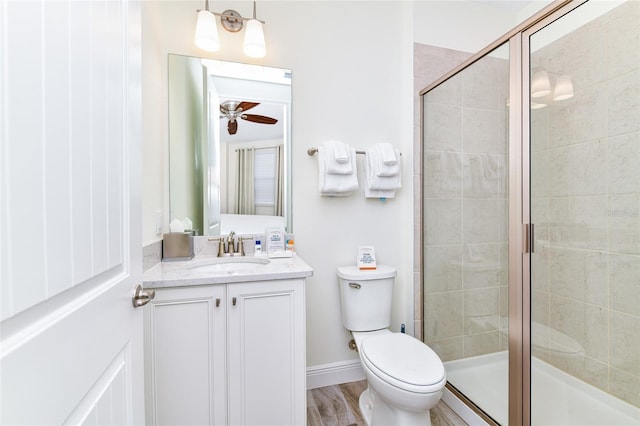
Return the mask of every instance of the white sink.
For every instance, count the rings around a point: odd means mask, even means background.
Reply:
[[[189,270],[200,272],[219,272],[231,274],[259,269],[270,263],[270,260],[266,258],[248,257],[220,257],[188,267]]]

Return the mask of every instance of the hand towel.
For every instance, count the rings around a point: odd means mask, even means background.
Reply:
[[[366,158],[365,162],[368,169],[365,174],[367,178],[367,187],[372,190],[392,190],[399,189],[401,186],[400,162],[391,166],[384,165],[381,151],[380,144],[376,144],[366,150]],[[394,172],[384,168],[398,168]],[[399,158],[399,152],[397,154]]]
[[[342,174],[328,173],[327,164],[334,161],[333,153],[324,146],[318,146],[319,191],[324,196],[347,196],[357,189],[358,185],[356,165],[356,156],[354,148],[349,148],[350,165],[352,169],[352,173],[346,174]]]
[[[343,164],[346,163],[350,163],[350,154],[348,145],[345,144],[339,141],[329,141],[328,144],[333,151],[333,154],[336,162]]]
[[[395,165],[397,162],[396,151],[393,146],[389,143],[381,143],[377,145],[379,145],[380,151],[382,155],[382,160],[383,164],[388,165]]]
[[[400,167],[397,159],[400,158],[400,152],[387,142],[373,145],[372,152],[373,158],[371,164],[375,164],[375,171],[376,176],[385,177],[396,176],[400,171]],[[389,149],[394,154],[392,155],[388,154]]]
[[[354,169],[352,165],[352,158],[355,154],[350,146],[342,142],[333,140],[322,143],[321,147],[325,149],[325,155],[324,159],[326,166],[326,172],[330,174],[350,174],[354,173]]]
[[[395,198],[396,189],[385,190],[371,189],[367,183],[364,190],[365,198],[373,198],[382,199],[391,198]],[[363,165],[364,167],[364,172],[367,177],[367,182],[369,182],[369,177],[371,174],[370,170],[369,161],[365,160]]]

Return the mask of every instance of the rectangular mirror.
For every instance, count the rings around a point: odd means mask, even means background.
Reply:
[[[170,220],[191,220],[196,235],[226,235],[232,230],[239,234],[262,234],[267,227],[282,227],[291,232],[291,70],[169,54],[169,148]]]

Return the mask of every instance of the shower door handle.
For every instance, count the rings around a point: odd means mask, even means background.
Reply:
[[[534,252],[534,241],[535,243],[534,234],[534,225],[532,222],[529,226],[530,229],[529,233],[529,237],[530,243],[529,241],[530,253],[533,254]]]
[[[534,252],[534,224],[523,224],[523,253],[528,254],[526,253],[533,254]]]

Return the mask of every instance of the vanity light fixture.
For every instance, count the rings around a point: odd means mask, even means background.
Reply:
[[[559,75],[551,73],[551,75],[555,80],[555,84],[552,84],[550,73],[545,70],[537,70],[533,75],[531,82],[531,95],[532,101],[530,106],[532,110],[543,108],[550,104],[572,98],[574,95],[573,85],[571,76],[567,74],[563,75]]]
[[[195,43],[197,47],[207,51],[218,51],[220,48],[218,29],[216,23],[215,14],[209,10],[209,1],[205,0],[205,10],[197,10],[197,19],[195,35]]]
[[[533,78],[531,84],[531,97],[535,98],[539,98],[548,95],[551,91],[550,82],[548,73],[544,70],[541,70],[534,73]]]
[[[246,27],[243,48],[245,55],[255,58],[265,57],[266,51],[263,27],[264,21],[256,19],[256,1],[253,2],[253,18],[244,18],[239,13],[234,10],[226,10],[222,13],[213,12],[209,10],[209,1],[205,0],[205,10],[198,10],[195,38],[195,45],[203,50],[212,51],[216,51],[220,49],[219,39],[215,16],[219,16],[222,27],[230,32],[239,32],[244,26],[244,21],[248,21]]]
[[[571,77],[568,75],[560,75],[557,80],[554,88],[553,101],[559,101],[568,99],[573,97],[574,93],[572,81]]]
[[[259,58],[264,57],[266,53],[266,48],[262,23],[256,19],[256,3],[254,0],[253,5],[253,18],[247,21],[247,25],[243,47],[243,51],[248,57]]]

